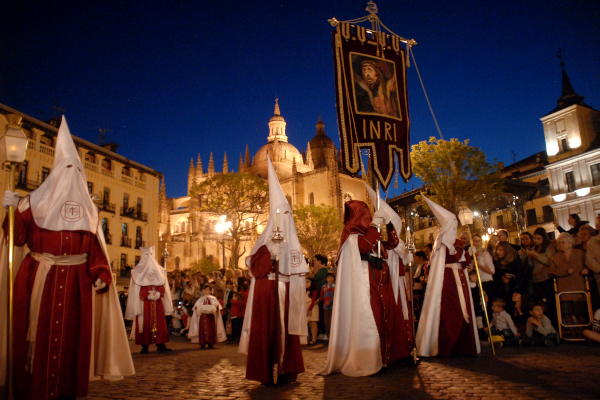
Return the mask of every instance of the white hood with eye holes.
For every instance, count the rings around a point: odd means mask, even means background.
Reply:
[[[98,211],[91,199],[88,190],[86,176],[68,127],[64,115],[57,136],[54,164],[51,172],[41,186],[30,194],[30,205],[35,222],[41,228],[54,231],[60,231],[67,230],[71,231],[80,230],[96,233],[98,228]]]

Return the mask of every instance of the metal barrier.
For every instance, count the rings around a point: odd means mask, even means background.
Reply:
[[[587,276],[583,276],[585,283],[585,291],[576,291],[560,292],[558,291],[557,278],[554,276],[554,287],[556,300],[556,304],[558,323],[558,330],[560,339],[567,341],[586,341],[585,337],[578,338],[576,337],[567,338],[563,337],[563,328],[583,328],[587,327],[591,328],[593,321],[593,313],[589,285],[589,281]],[[576,320],[574,324],[568,324],[563,322],[563,317],[560,302],[560,297],[567,294],[580,294],[585,296],[587,305],[588,315],[588,324],[578,324]]]

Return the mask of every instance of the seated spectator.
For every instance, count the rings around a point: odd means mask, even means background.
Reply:
[[[512,318],[515,325],[519,333],[524,333],[528,316],[524,312],[526,309],[523,303],[523,293],[522,289],[516,289],[512,296]]]
[[[544,314],[544,308],[542,304],[532,303],[530,309],[530,313],[531,317],[527,320],[526,329],[526,337],[519,343],[522,345],[544,345],[550,347],[560,343],[555,329],[548,318]]]
[[[558,293],[563,292],[586,291],[585,279],[582,275],[587,275],[588,270],[585,266],[585,253],[581,250],[573,249],[574,240],[571,234],[564,232],[559,235],[557,240],[559,252],[550,258],[550,263],[548,273],[557,277],[556,278]],[[588,315],[587,298],[582,294],[572,294],[568,293],[560,296],[560,306],[563,319],[567,325],[572,325],[583,324],[587,322],[586,317]],[[583,332],[579,330],[572,330],[572,335],[577,336]]]
[[[592,326],[592,330],[587,329],[583,331],[583,335],[587,338],[596,342],[600,342],[600,309],[599,309],[595,312]]]
[[[503,309],[507,306],[505,300],[497,297],[492,303],[493,318],[490,324],[492,331],[492,335],[499,335],[504,338],[504,342],[499,342],[495,344],[499,347],[510,346],[514,346],[519,344],[519,339],[521,335],[514,324],[510,315]]]

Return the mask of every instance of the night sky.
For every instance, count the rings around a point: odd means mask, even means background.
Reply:
[[[239,157],[248,143],[252,156],[266,141],[269,122],[277,96],[290,140],[301,152],[316,131],[315,125],[320,113],[327,133],[339,145],[335,102],[330,17],[345,20],[366,16],[366,1],[243,1],[239,0],[103,1],[3,1],[0,29],[0,102],[43,121],[60,114],[56,107],[63,108],[73,134],[97,144],[99,128],[110,129],[105,138],[120,145],[118,153],[164,173],[168,197],[186,196],[189,161],[201,154],[204,169],[208,167],[209,153],[214,151],[216,171],[222,170],[223,152],[227,152],[229,167],[237,169]],[[515,151],[517,161],[545,149],[540,119],[555,107],[561,91],[561,72],[556,50],[562,45],[567,72],[575,89],[591,107],[600,108],[600,4],[597,0],[565,1],[418,1],[378,0],[379,18],[396,33],[419,42],[413,52],[444,138],[469,139],[487,153],[489,159],[512,163]],[[438,135],[411,59],[408,75],[412,143]],[[401,193],[405,186],[401,184],[390,196]],[[405,187],[420,186],[414,178]]]

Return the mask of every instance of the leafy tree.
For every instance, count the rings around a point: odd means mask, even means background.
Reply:
[[[269,194],[267,182],[259,177],[244,173],[229,173],[216,175],[193,187],[190,194],[194,201],[194,207],[201,211],[207,212],[215,216],[226,215],[226,220],[232,222],[229,231],[229,238],[226,242],[226,248],[230,250],[232,255],[227,266],[232,269],[237,268],[239,260],[244,254],[246,249],[240,252],[240,244],[255,232],[258,225],[258,216],[268,213],[269,203]]]
[[[323,204],[319,205],[298,205],[294,207],[294,217],[299,240],[305,256],[311,259],[317,254],[330,255],[338,247],[343,224],[339,219],[337,210],[333,207]]]
[[[422,180],[424,184],[432,193],[432,198],[440,205],[453,213],[457,214],[462,203],[467,203],[471,208],[476,207],[486,211],[500,198],[503,186],[498,165],[491,165],[487,160],[485,153],[479,147],[472,147],[468,145],[469,139],[462,142],[456,139],[447,140],[441,140],[431,137],[428,142],[422,141],[412,147],[411,156],[412,168],[414,175]]]
[[[201,272],[206,275],[219,269],[219,265],[215,263],[209,258],[202,258],[191,265],[186,271],[192,274],[199,272]]]

